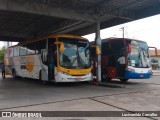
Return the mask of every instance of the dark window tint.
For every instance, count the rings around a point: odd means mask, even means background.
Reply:
[[[30,43],[32,44],[29,44],[26,46],[27,50],[27,54],[30,55],[31,54],[35,54],[35,43]]]
[[[35,50],[36,54],[40,54],[42,49],[46,49],[46,40],[43,40],[33,43],[36,44]]]

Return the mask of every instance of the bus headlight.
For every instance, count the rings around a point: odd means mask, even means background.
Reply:
[[[125,69],[131,72],[135,72],[135,70],[130,68]]]
[[[87,75],[91,75],[90,71],[89,73],[85,74]]]
[[[62,74],[70,76],[70,74],[66,73],[61,71]]]
[[[149,70],[148,73],[152,73],[152,70]]]

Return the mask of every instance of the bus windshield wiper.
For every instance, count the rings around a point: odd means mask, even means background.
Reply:
[[[78,49],[77,50],[76,54],[78,55],[74,58],[74,59],[71,65],[72,67],[73,65],[73,64],[77,58],[78,65],[79,67],[83,67],[83,66],[79,66],[80,63],[83,63],[84,66],[85,67],[87,67],[87,64],[85,64],[84,60],[80,57]]]

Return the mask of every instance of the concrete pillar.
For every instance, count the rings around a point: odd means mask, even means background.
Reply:
[[[97,22],[96,25],[96,33],[95,37],[96,45],[98,45],[100,49],[101,52],[101,43],[100,30],[100,22]],[[96,57],[98,57],[97,60],[97,74],[96,72],[98,82],[100,83],[101,81],[101,53]]]

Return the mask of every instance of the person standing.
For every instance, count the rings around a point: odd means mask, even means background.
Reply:
[[[123,79],[125,72],[125,66],[126,68],[125,63],[125,58],[123,54],[118,58],[117,62],[119,63],[119,71],[118,69],[119,74],[118,72],[119,77],[122,77]]]
[[[5,79],[5,66],[3,62],[1,66],[2,74],[2,78]]]

